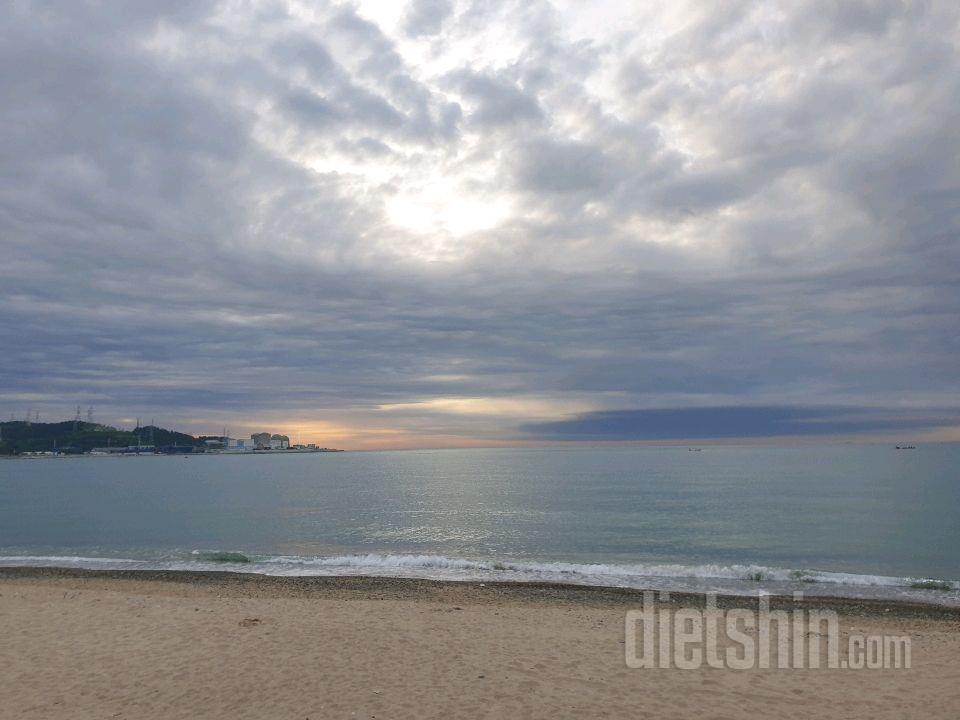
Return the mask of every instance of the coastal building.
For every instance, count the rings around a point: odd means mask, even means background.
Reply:
[[[156,454],[156,449],[154,445],[137,445],[133,446],[126,446],[124,453],[126,455],[152,455]]]
[[[266,449],[270,447],[271,438],[271,434],[267,432],[263,432],[259,433],[255,433],[251,435],[251,441],[256,449]]]
[[[266,432],[252,434],[250,442],[254,444],[255,449],[264,450],[268,449],[273,450],[286,449],[290,449],[290,440],[288,436]]]
[[[207,451],[232,453],[260,451],[265,450],[286,450],[291,448],[289,436],[263,432],[252,434],[249,439],[235,438],[226,435],[220,436],[203,436],[199,437]]]

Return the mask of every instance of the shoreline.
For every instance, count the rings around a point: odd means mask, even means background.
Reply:
[[[960,703],[955,659],[960,655],[960,610],[934,606],[818,598],[794,608],[835,610],[840,659],[852,658],[853,637],[898,638],[912,648],[907,665],[817,667],[765,665],[734,669],[729,636],[718,639],[728,664],[642,668],[627,663],[627,612],[640,609],[643,590],[540,583],[449,581],[361,576],[283,577],[212,571],[92,570],[0,567],[0,613],[5,627],[0,659],[5,681],[0,688],[0,720],[91,720],[98,719],[229,720],[271,718],[477,718],[631,718],[638,717],[687,718],[706,712],[731,720],[761,717],[844,717],[853,720],[899,720],[910,716],[954,720]],[[676,621],[680,608],[703,606],[704,596],[677,592],[655,609],[659,621]],[[750,598],[722,596],[717,607],[749,608]],[[825,643],[794,639],[824,659]],[[819,629],[801,636],[822,638]]]
[[[239,597],[308,598],[346,600],[418,600],[453,603],[574,604],[590,607],[639,607],[646,592],[656,592],[658,608],[704,608],[706,593],[669,591],[669,600],[658,590],[543,582],[447,580],[359,575],[325,576],[279,576],[229,571],[189,570],[105,570],[51,567],[20,567],[0,566],[0,587],[7,581],[25,580],[52,583],[77,583],[97,587],[127,583],[151,583],[170,590],[233,595]],[[800,602],[786,595],[769,594],[771,610],[828,610],[850,616],[951,621],[960,623],[960,607],[915,601],[823,596],[805,596]],[[758,606],[758,595],[717,594],[717,607],[721,609],[738,608],[753,609]]]
[[[0,459],[13,460],[53,460],[103,458],[180,457],[224,456],[277,455],[323,454],[345,453],[349,451],[343,449],[323,448],[321,449],[284,449],[240,451],[208,451],[192,453],[137,452],[127,453],[118,452],[114,453],[70,453],[48,454],[44,452],[37,454],[0,455]]]

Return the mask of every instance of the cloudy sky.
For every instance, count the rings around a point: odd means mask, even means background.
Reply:
[[[950,0],[673,1],[475,0],[60,2],[10,1],[0,14],[0,414],[56,420],[93,405],[95,420],[124,425],[138,417],[194,433],[270,429],[345,448],[729,438],[960,438],[960,9]]]

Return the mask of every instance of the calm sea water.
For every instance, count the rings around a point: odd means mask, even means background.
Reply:
[[[9,460],[0,462],[0,564],[226,569],[277,574],[372,574],[428,577],[545,580],[644,587],[751,592],[761,589],[827,594],[912,597],[960,605],[960,445],[931,445],[904,452],[886,446],[755,447],[655,448],[451,450],[329,454]],[[911,588],[919,578],[952,581],[954,590]]]

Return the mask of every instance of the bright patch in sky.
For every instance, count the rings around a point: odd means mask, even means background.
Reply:
[[[142,416],[201,432],[250,427],[301,428],[305,440],[357,447],[498,444],[559,437],[632,439],[658,412],[701,407],[704,417],[727,418],[732,407],[776,408],[784,417],[829,417],[853,436],[903,429],[939,438],[957,436],[960,233],[960,5],[948,2],[745,0],[737,3],[544,0],[229,0],[211,3],[7,3],[0,5],[0,125],[0,412],[70,417],[76,404],[94,405],[103,421]]]
[[[442,177],[436,177],[427,183],[409,188],[405,187],[387,201],[387,211],[390,218],[395,224],[418,233],[430,234],[447,232],[455,237],[494,228],[510,216],[512,204],[509,198],[504,196],[471,194],[468,190],[458,187]]]

